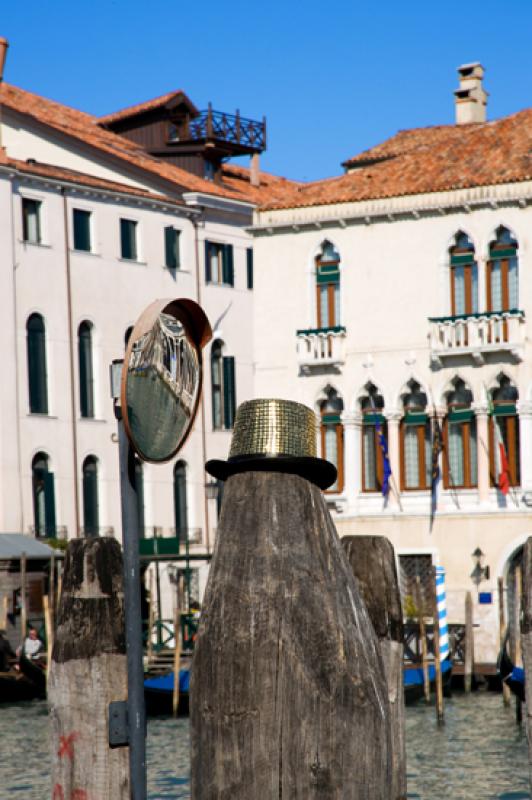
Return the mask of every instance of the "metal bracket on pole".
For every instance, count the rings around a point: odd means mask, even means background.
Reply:
[[[112,748],[124,747],[129,745],[128,707],[127,701],[114,701],[109,704],[109,746]]]

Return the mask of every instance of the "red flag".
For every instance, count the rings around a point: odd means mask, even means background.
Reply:
[[[509,494],[510,486],[510,480],[509,465],[503,440],[499,424],[495,415],[491,418],[493,419],[495,439],[496,458],[497,478],[499,490],[505,495]]]

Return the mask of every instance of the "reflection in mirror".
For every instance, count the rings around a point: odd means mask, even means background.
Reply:
[[[193,420],[201,387],[201,364],[198,349],[187,333],[183,324],[172,315],[164,312],[159,314],[151,328],[133,342],[127,370],[126,400],[129,429],[137,450],[148,461],[165,461],[173,455],[186,435]]]

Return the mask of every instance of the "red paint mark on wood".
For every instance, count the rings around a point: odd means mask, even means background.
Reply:
[[[59,784],[55,784],[53,791],[52,800],[64,800],[64,792],[62,786]]]
[[[88,795],[86,791],[87,790],[77,788],[72,791],[70,798],[70,800],[88,800]]]
[[[58,757],[61,758],[65,756],[71,760],[73,759],[74,755],[74,743],[79,737],[79,733],[73,732],[68,735],[59,737],[59,742]]]

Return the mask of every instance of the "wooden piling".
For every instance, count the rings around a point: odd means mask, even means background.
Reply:
[[[499,614],[499,646],[502,648],[506,632],[505,614],[504,605],[504,586],[503,577],[498,577],[498,592]],[[503,702],[506,706],[510,704],[510,698],[511,694],[509,686],[504,682],[502,682],[502,690]]]
[[[122,561],[120,546],[114,538],[78,538],[69,542],[64,569],[62,594],[57,616],[57,624],[49,677],[48,691],[52,744],[52,797],[84,797],[102,800],[129,800],[128,748],[110,749],[108,735],[109,702],[126,700],[127,686],[123,606]]]
[[[180,655],[181,651],[180,646],[180,610],[178,606],[174,610],[174,674],[173,697],[173,716],[177,718],[179,703],[179,688],[180,666]]]
[[[515,569],[514,581],[515,591],[515,596],[513,620],[513,628],[514,634],[513,641],[513,661],[516,666],[522,665],[522,652],[521,643],[520,624],[522,597],[522,568],[518,564]],[[521,726],[523,716],[522,711],[522,700],[516,695],[515,701],[516,723]]]
[[[0,607],[0,630],[5,630],[7,627],[8,611],[9,599],[7,595],[2,596],[2,603]]]
[[[523,549],[523,569],[521,630],[523,663],[526,675],[532,675],[532,537],[528,537]],[[526,712],[525,721],[528,746],[528,756],[530,783],[532,789],[532,680],[526,679],[525,684]]]
[[[393,800],[391,792],[391,748],[387,686],[377,640],[321,491],[301,476],[268,472],[247,472],[229,477],[224,487],[224,499],[196,643],[191,674],[191,795],[196,800],[230,797],[234,800],[294,798],[360,800]]]
[[[50,616],[50,623],[52,632],[54,628],[55,610],[55,556],[53,553],[50,559],[50,566],[48,590],[48,604]]]
[[[384,536],[348,536],[342,538],[341,542],[356,579],[378,640],[387,680],[392,734],[392,779],[391,796],[396,800],[404,800],[407,791],[406,773],[405,714],[403,673],[404,645],[403,616],[394,549],[390,541]]]
[[[27,633],[27,559],[26,554],[24,551],[21,555],[20,566],[20,579],[21,583],[20,590],[20,613],[21,635],[21,641],[23,643]]]
[[[440,655],[440,641],[439,620],[436,585],[436,568],[433,568],[434,589],[433,596],[433,643],[434,655],[435,677],[436,713],[438,724],[444,724],[444,711],[443,690]]]
[[[465,643],[464,666],[464,689],[466,693],[470,693],[472,688],[472,680],[474,665],[473,619],[473,604],[471,592],[467,591],[465,599]]]
[[[415,603],[418,611],[419,633],[421,648],[421,653],[425,703],[430,704],[430,679],[428,659],[427,638],[426,633],[424,604],[421,589],[421,583],[420,576],[417,574],[415,586]]]

